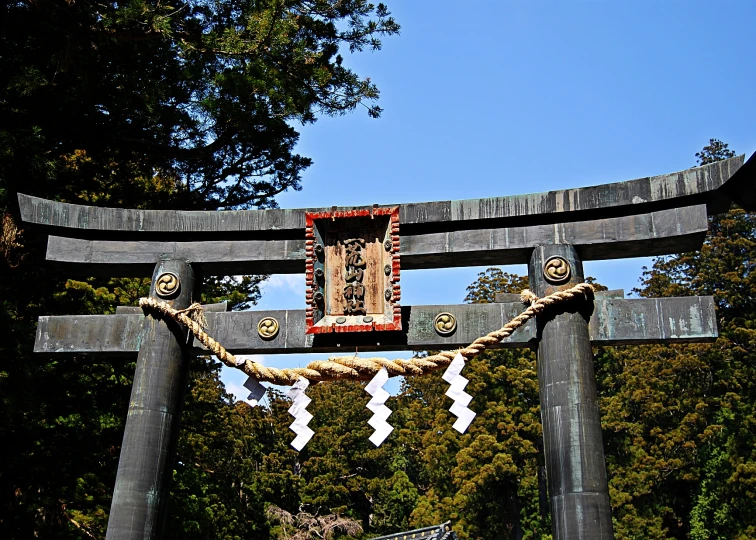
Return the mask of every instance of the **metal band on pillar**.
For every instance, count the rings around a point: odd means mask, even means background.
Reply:
[[[613,539],[612,522],[592,354],[588,323],[591,313],[572,312],[567,311],[547,319],[537,318],[538,346],[538,374],[545,457],[554,540],[577,539]],[[575,248],[569,245],[547,245],[534,248],[529,268],[530,283],[536,295],[541,297],[583,282],[583,267]]]
[[[148,314],[144,319],[136,368],[106,536],[107,540],[157,539],[162,537],[175,455],[181,411],[187,386],[188,362],[185,354],[187,330],[171,320],[159,320]],[[185,260],[162,260],[155,267],[150,294],[172,303],[174,308],[185,308],[191,304],[196,279],[193,269]]]

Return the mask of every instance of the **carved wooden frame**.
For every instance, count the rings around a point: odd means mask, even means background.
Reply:
[[[336,210],[316,212],[305,212],[305,267],[307,291],[306,295],[305,334],[316,334],[338,332],[400,331],[402,327],[400,300],[401,295],[400,280],[400,247],[399,224],[399,206],[381,208],[377,207],[349,210]],[[339,324],[328,319],[334,317],[327,314],[318,306],[315,296],[321,288],[315,273],[317,268],[324,268],[325,261],[320,261],[315,251],[315,247],[319,236],[318,222],[322,220],[333,220],[374,217],[376,216],[389,216],[389,224],[391,267],[390,279],[391,287],[391,299],[386,301],[391,307],[389,321],[373,321],[361,323]]]

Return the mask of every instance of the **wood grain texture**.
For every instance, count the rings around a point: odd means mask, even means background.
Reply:
[[[528,224],[549,224],[567,221],[601,219],[614,215],[627,215],[701,203],[709,204],[710,212],[722,212],[728,197],[749,210],[756,204],[754,163],[756,159],[755,153],[741,174],[734,175],[744,164],[744,156],[674,173],[596,186],[522,195],[477,199],[404,204],[400,208],[400,221],[407,232],[413,232],[413,228],[427,232],[433,229],[458,230],[469,228],[472,222],[479,227],[492,227],[487,221],[498,221],[496,227],[519,225],[524,218]],[[305,209],[228,211],[190,211],[122,209],[94,207],[51,201],[19,193],[18,202],[23,221],[56,229],[70,229],[67,234],[58,230],[55,234],[84,236],[88,233],[111,231],[136,234],[141,237],[162,233],[171,235],[212,233],[247,234],[257,232],[256,238],[303,238],[305,226]],[[306,210],[315,213],[331,210],[315,208]],[[345,212],[354,208],[337,208]]]
[[[519,264],[527,263],[533,248],[538,245],[568,242],[575,245],[584,260],[595,260],[669,254],[699,249],[705,236],[708,224],[704,204],[636,215],[560,224],[408,235],[401,236],[401,267],[406,270],[461,266]],[[68,272],[110,276],[138,276],[148,274],[158,259],[166,256],[190,260],[207,275],[261,274],[270,273],[304,273],[306,257],[305,240],[247,240],[187,241],[123,241],[91,240],[54,236],[48,238],[47,259],[65,267]]]
[[[380,332],[351,335],[304,335],[305,310],[256,311],[217,313],[207,313],[208,332],[234,354],[265,354],[345,352],[357,345],[361,351],[378,351],[451,349],[468,344],[478,337],[499,328],[525,308],[519,301],[502,303],[423,306],[406,306],[402,308],[405,330],[401,332]],[[593,345],[640,344],[713,341],[718,336],[713,297],[692,297],[627,300],[596,295],[588,330]],[[144,315],[71,316],[40,317],[34,352],[57,355],[88,355],[105,357],[134,355],[140,348],[139,333]],[[531,347],[536,336],[535,324],[531,321],[502,343],[500,347]],[[454,336],[439,337],[433,329],[433,320],[439,312],[450,312],[457,318],[458,328]],[[279,321],[281,329],[277,337],[269,341],[262,340],[257,333],[257,324],[263,317],[274,317]],[[192,351],[198,355],[204,350],[196,340]]]

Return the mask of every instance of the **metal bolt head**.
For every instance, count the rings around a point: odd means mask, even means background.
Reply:
[[[279,332],[280,328],[279,322],[275,318],[271,317],[265,317],[259,321],[257,330],[260,337],[265,340],[271,340],[275,338]]]
[[[371,316],[364,316],[362,320],[366,323],[369,323],[373,321],[373,317]]]
[[[316,244],[314,247],[314,251],[317,256],[321,258],[324,253],[324,247],[320,244]]]
[[[338,324],[344,324],[346,321],[346,317],[340,316],[341,317],[337,317],[335,322]]]
[[[392,293],[391,289],[386,289],[384,295],[386,301],[390,301],[392,297],[393,293]]]
[[[317,268],[316,270],[315,268],[314,274],[317,279],[321,279],[324,277],[324,273],[323,269],[319,268]]]
[[[393,243],[391,240],[387,239],[384,243],[384,247],[386,251],[391,251],[392,247],[393,247]]]
[[[453,314],[446,312],[442,312],[437,315],[434,320],[434,328],[437,333],[442,336],[447,336],[451,335],[456,331],[457,325],[457,321]]]
[[[165,298],[171,297],[178,293],[180,286],[179,276],[172,272],[164,272],[158,276],[155,285],[156,294],[160,297]]]
[[[392,271],[391,265],[387,264],[384,267],[384,272],[386,276],[390,276]]]
[[[564,258],[557,256],[551,256],[545,262],[543,268],[543,273],[546,281],[552,284],[561,284],[569,281],[571,274],[570,264]]]
[[[314,294],[314,298],[315,302],[319,303],[323,302],[324,296],[322,292],[319,291]]]

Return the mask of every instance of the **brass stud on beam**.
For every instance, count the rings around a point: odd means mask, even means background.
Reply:
[[[279,332],[280,326],[278,320],[273,317],[265,317],[259,321],[258,326],[258,334],[262,339],[267,340],[271,340],[275,338]]]
[[[457,330],[457,321],[454,315],[447,312],[442,312],[437,315],[434,320],[434,328],[437,333],[442,336],[450,336]]]

